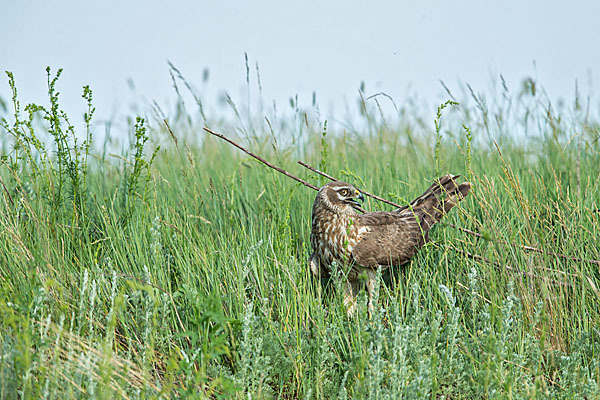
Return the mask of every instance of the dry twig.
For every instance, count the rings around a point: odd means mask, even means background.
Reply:
[[[517,245],[498,239],[497,242],[501,244],[508,245],[516,246],[526,251],[538,253],[566,259],[577,262],[585,262],[593,264],[600,265],[600,261],[591,259],[583,259],[559,253],[557,253],[547,250],[543,250],[535,247],[523,245]],[[464,232],[473,236],[480,238],[485,238],[481,234],[470,230],[465,228],[459,227],[453,224],[449,223],[448,225],[456,229]]]
[[[465,256],[465,257],[491,265],[495,267],[499,270],[505,269],[511,272],[526,276],[530,278],[535,279],[545,280],[549,283],[555,285],[566,287],[571,287],[572,285],[568,282],[566,282],[542,276],[529,272],[519,270],[509,265],[502,265],[494,261],[488,259],[480,255],[471,253],[457,248],[453,246],[449,247],[456,252]]]
[[[227,137],[212,130],[206,127],[202,128],[209,133],[226,141],[261,162],[271,168],[289,177],[314,190],[319,190],[319,188],[301,179],[278,167],[251,152]]]
[[[385,199],[373,194],[361,189],[358,189],[362,194],[398,208],[402,210],[407,208],[409,206],[401,206],[391,201]],[[299,164],[308,169],[333,181],[337,180],[337,179],[301,161],[298,161]]]

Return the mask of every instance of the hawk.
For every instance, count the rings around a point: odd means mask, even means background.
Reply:
[[[438,179],[420,196],[408,205],[390,212],[382,211],[360,214],[357,210],[364,198],[360,191],[350,184],[340,181],[333,181],[320,188],[313,205],[312,216],[311,244],[313,252],[308,262],[313,275],[326,277],[330,276],[330,266],[335,262],[347,272],[344,287],[344,303],[350,316],[356,308],[356,298],[361,286],[359,277],[366,272],[366,287],[369,299],[369,310],[372,310],[372,304],[376,270],[406,264],[428,240],[431,227],[468,194],[472,186],[467,182],[456,184],[457,176],[446,175]]]

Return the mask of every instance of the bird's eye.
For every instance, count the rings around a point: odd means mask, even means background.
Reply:
[[[347,196],[348,194],[348,189],[342,189],[340,192],[341,195],[343,196]]]

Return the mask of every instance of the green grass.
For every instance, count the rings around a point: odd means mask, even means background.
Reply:
[[[520,93],[516,101],[468,99],[443,111],[446,115],[421,123],[413,108],[403,106],[397,119],[384,119],[372,102],[362,101],[361,129],[326,127],[313,112],[293,106],[293,114],[277,124],[266,124],[263,116],[241,116],[237,123],[209,116],[207,123],[289,171],[317,184],[324,182],[295,163],[298,158],[365,189],[400,203],[420,195],[438,173],[460,173],[473,183],[473,192],[432,231],[431,240],[409,264],[386,272],[381,279],[374,316],[369,320],[363,293],[357,317],[347,318],[341,297],[340,278],[325,283],[315,280],[308,269],[310,214],[315,193],[201,131],[202,121],[181,106],[169,120],[174,138],[159,119],[131,124],[132,149],[121,158],[108,156],[112,150],[91,145],[92,92],[85,88],[84,99],[88,106],[83,143],[61,113],[51,73],[50,108],[30,107],[4,112],[0,198],[0,398],[167,398],[172,397],[287,398],[600,398],[600,265],[580,260],[600,260],[600,130],[597,121],[583,116],[579,108],[555,111],[534,93]],[[371,210],[390,209],[370,199],[364,206]],[[454,228],[450,224],[481,233],[481,238]],[[528,133],[527,139],[508,134],[513,129]],[[526,251],[520,246],[532,246],[545,252]]]

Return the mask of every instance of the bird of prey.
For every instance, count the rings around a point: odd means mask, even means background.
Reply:
[[[368,307],[371,312],[376,272],[378,268],[384,269],[390,266],[399,266],[408,262],[429,239],[429,231],[443,216],[468,194],[472,186],[467,182],[457,184],[456,180],[459,176],[446,175],[434,182],[426,191],[407,206],[389,212],[381,211],[361,214],[356,210],[360,208],[359,200],[364,201],[363,195],[353,185],[339,181],[333,181],[321,187],[315,199],[312,211],[311,245],[313,252],[308,262],[313,275],[326,277],[330,276],[330,267],[334,262],[346,271],[344,287],[344,303],[350,316],[354,313],[361,280],[360,276],[366,274],[366,286],[369,299]]]

